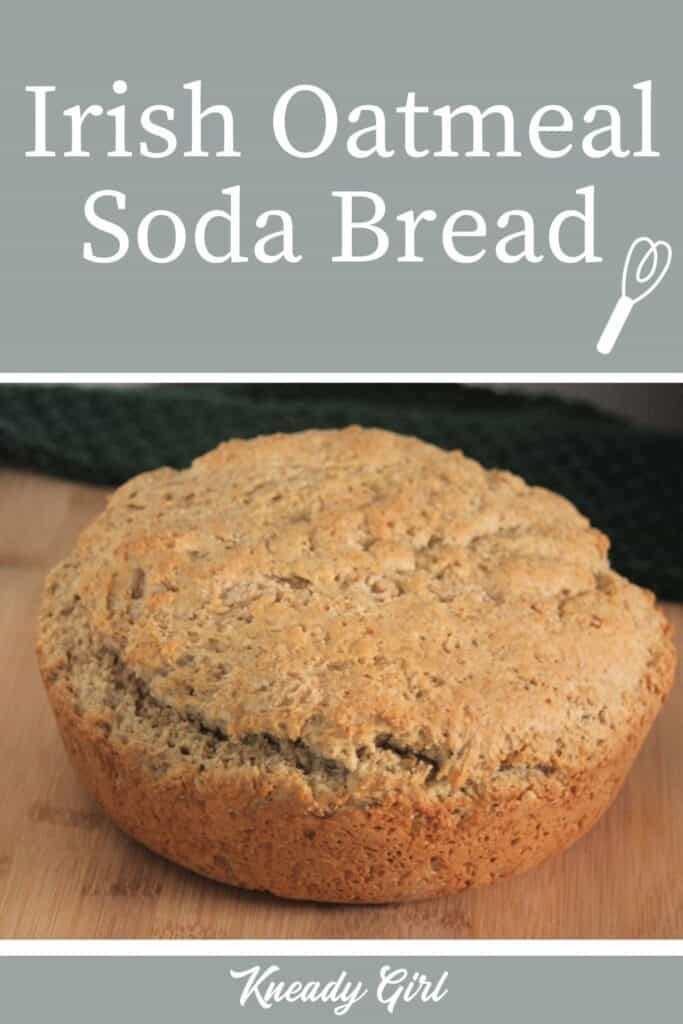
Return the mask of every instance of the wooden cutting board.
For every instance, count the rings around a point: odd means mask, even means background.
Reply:
[[[683,938],[683,688],[678,684],[617,801],[593,832],[564,854],[522,877],[445,899],[399,906],[351,908],[288,902],[232,889],[197,877],[146,851],[112,826],[80,785],[67,760],[44,696],[33,653],[34,616],[45,570],[68,550],[80,528],[102,507],[105,491],[8,470],[0,472],[0,938]],[[680,650],[683,643],[683,607],[667,606]]]

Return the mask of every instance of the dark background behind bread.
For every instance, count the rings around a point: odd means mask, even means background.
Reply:
[[[423,383],[210,384],[141,386],[0,385],[0,463],[112,487],[138,473],[164,465],[182,467],[226,438],[318,428],[342,427],[354,423],[412,434],[449,449],[459,448],[488,467],[502,467],[570,498],[612,541],[612,563],[616,570],[668,600],[683,600],[683,543],[679,520],[683,501],[683,385],[562,385],[562,398],[548,392],[552,385],[526,385],[517,389]]]

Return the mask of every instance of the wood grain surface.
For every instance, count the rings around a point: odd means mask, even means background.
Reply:
[[[80,528],[101,508],[105,493],[97,489],[10,471],[0,471],[0,938],[683,938],[683,687],[677,685],[617,801],[595,829],[569,851],[524,876],[450,898],[399,906],[351,908],[288,902],[236,890],[199,878],[146,851],[111,825],[79,783],[66,758],[39,679],[33,651],[34,616],[45,570],[68,550]],[[683,645],[683,607],[667,606],[680,650]]]

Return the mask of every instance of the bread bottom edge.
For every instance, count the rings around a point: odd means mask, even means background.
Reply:
[[[459,814],[436,801],[397,791],[382,803],[366,807],[351,806],[326,814],[291,797],[272,798],[230,776],[204,777],[198,786],[189,771],[152,777],[141,754],[126,747],[120,749],[76,713],[65,693],[57,686],[50,695],[63,740],[76,769],[107,815],[124,831],[151,850],[184,867],[215,880],[249,890],[265,891],[284,898],[333,903],[378,904],[426,899],[486,884],[525,871],[564,849],[590,830],[617,794],[651,724],[629,737],[620,757],[578,775],[564,785],[551,776],[544,788],[529,788],[501,801],[473,798],[470,808]]]

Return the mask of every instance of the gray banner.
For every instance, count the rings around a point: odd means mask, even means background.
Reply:
[[[162,1021],[166,1024],[187,1024],[198,1019],[235,1020],[304,1021],[397,1021],[443,1022],[457,1020],[473,1024],[504,1021],[514,1024],[574,1024],[579,1020],[630,1023],[673,1019],[680,1004],[681,960],[677,958],[549,957],[392,957],[389,951],[385,957],[263,957],[7,958],[0,961],[3,1016],[14,1023],[48,1021],[73,1024],[119,1024],[123,1021]]]
[[[396,4],[394,0],[332,4],[246,0],[226,4],[123,0],[114,5],[72,1],[7,0],[0,37],[0,371],[83,371],[683,371],[680,306],[681,277],[681,6],[668,0],[543,3]],[[441,142],[435,115],[424,116],[415,145],[431,151],[425,158],[409,157],[398,113],[410,91],[424,107],[505,104],[513,111],[519,158],[434,158]],[[279,95],[298,83],[315,83],[335,99],[339,131],[328,151],[317,159],[292,159],[273,138],[272,112]],[[675,251],[671,270],[653,295],[634,308],[610,356],[598,355],[595,344],[619,293],[620,270],[630,243],[640,234],[667,240]],[[340,202],[334,190],[369,190],[384,198],[389,249],[385,258],[364,264],[332,263],[340,248]],[[193,229],[204,212],[227,206],[220,190],[240,185],[243,263],[207,264],[194,252]],[[233,113],[236,157],[185,158],[180,154],[190,143],[190,94],[182,84],[201,80],[203,105],[227,104]],[[558,212],[583,206],[577,190],[595,187],[594,243],[602,262],[562,264],[550,254],[549,228]],[[622,150],[634,154],[643,144],[642,94],[633,85],[652,80],[652,143],[660,157],[588,159],[581,150],[584,135],[614,117],[603,110],[589,126],[583,118],[594,104],[616,108]],[[188,231],[185,251],[174,263],[153,264],[137,251],[136,228],[147,213],[161,208],[174,212]],[[291,212],[299,263],[266,265],[254,259],[257,216],[274,207]],[[109,188],[126,194],[125,212],[104,201],[99,211],[126,229],[131,249],[118,263],[93,265],[81,255],[84,242],[99,252],[114,252],[115,240],[85,222],[84,203],[93,192]],[[500,215],[519,208],[532,212],[536,249],[543,261],[505,265],[494,256]],[[347,115],[358,104],[383,107],[391,158],[352,159],[345,145],[353,129]],[[453,263],[444,252],[440,231],[450,212],[476,210],[486,223],[486,237],[461,241],[468,254],[485,244],[486,256],[474,264]],[[89,158],[64,157],[72,142],[65,108],[125,105],[127,157],[107,157],[114,143],[115,114],[90,116],[82,127]],[[545,160],[529,147],[531,113],[546,104],[562,104],[575,124],[571,133],[544,137],[548,146],[574,145],[566,157]],[[163,139],[141,131],[141,111],[152,103],[174,107],[178,150],[166,159],[142,158],[140,142],[163,149]],[[55,158],[26,158],[34,141],[32,96],[25,86],[54,85],[47,99],[47,141]],[[292,108],[287,129],[301,148],[320,138],[320,105],[312,100]],[[403,250],[401,211],[435,210],[437,222],[422,222],[417,239],[423,262],[397,262]],[[167,254],[173,242],[168,223],[157,222],[150,239],[157,252]],[[222,120],[206,119],[206,149],[220,148]],[[579,221],[567,225],[563,245],[574,254],[582,245]],[[491,152],[502,146],[502,128],[494,117],[485,130]],[[222,247],[220,223],[208,232],[213,249]],[[125,96],[111,87],[119,79],[128,84]],[[358,238],[358,251],[372,244],[368,234]],[[466,122],[462,150],[469,146]]]

